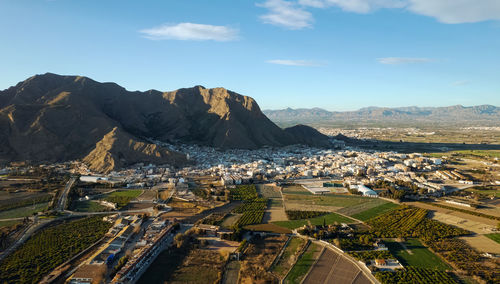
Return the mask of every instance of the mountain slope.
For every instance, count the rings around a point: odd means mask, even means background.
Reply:
[[[414,123],[447,124],[465,123],[469,124],[478,123],[483,123],[487,125],[492,125],[500,123],[500,108],[490,105],[483,105],[467,107],[457,105],[446,107],[403,107],[397,108],[369,107],[360,109],[356,111],[336,112],[332,112],[318,108],[306,109],[293,109],[289,108],[280,110],[264,110],[264,113],[273,121],[280,124],[297,123],[307,123],[316,125],[334,122],[338,123],[343,122],[349,122],[353,123],[357,122],[406,123],[410,124]]]
[[[123,165],[144,160],[147,155],[157,163],[168,162],[178,163],[180,159],[161,155],[161,161],[154,158],[158,153],[167,153],[160,149],[148,149],[149,145],[138,146],[147,137],[166,142],[178,142],[193,143],[223,148],[238,148],[255,149],[266,145],[273,146],[281,146],[299,143],[306,141],[316,145],[316,141],[304,140],[300,133],[290,133],[278,127],[265,116],[252,98],[240,95],[222,88],[206,89],[200,86],[168,92],[161,92],[153,90],[142,92],[131,92],[113,83],[100,83],[85,77],[75,76],[64,76],[49,73],[34,76],[6,90],[0,92],[0,160],[6,161],[19,160],[47,161],[51,162],[86,158],[88,164],[106,164]],[[126,148],[121,139],[132,140],[135,146]],[[97,153],[111,153],[112,158],[99,158]],[[327,140],[327,136],[315,136],[320,140]],[[115,141],[111,143],[104,143],[102,139]],[[119,151],[124,157],[115,157]],[[126,150],[115,151],[117,148]],[[108,135],[117,137],[112,139]]]

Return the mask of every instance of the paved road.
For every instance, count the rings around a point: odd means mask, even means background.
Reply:
[[[55,209],[58,211],[62,211],[66,209],[67,204],[67,200],[69,192],[71,188],[75,182],[76,181],[76,177],[71,177],[69,181],[67,183],[58,201],[57,205]]]

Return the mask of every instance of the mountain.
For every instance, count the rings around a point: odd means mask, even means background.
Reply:
[[[356,111],[336,112],[331,112],[320,108],[304,109],[293,109],[289,108],[280,110],[264,110],[264,112],[270,119],[276,123],[286,125],[292,123],[306,123],[316,125],[322,125],[330,123],[335,123],[339,124],[343,123],[360,124],[378,123],[399,124],[415,124],[424,123],[428,125],[443,124],[473,124],[496,125],[500,122],[500,108],[492,105],[483,105],[466,107],[459,105],[446,107],[402,107],[396,108],[374,107],[363,108]]]
[[[19,160],[46,161],[50,162],[82,159],[95,169],[104,171],[138,162],[150,162],[183,165],[186,161],[182,154],[176,153],[146,142],[145,137],[172,143],[178,142],[199,144],[222,148],[236,148],[255,149],[266,145],[273,146],[282,146],[306,142],[311,145],[321,145],[329,139],[312,128],[308,130],[315,134],[315,139],[304,139],[299,132],[283,130],[268,119],[261,111],[255,100],[222,88],[207,89],[201,86],[168,92],[152,90],[144,92],[131,92],[114,83],[100,83],[86,77],[76,76],[64,76],[48,73],[32,77],[0,92],[0,160],[7,161]]]

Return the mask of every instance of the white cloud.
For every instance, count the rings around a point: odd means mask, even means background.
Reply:
[[[470,84],[470,81],[466,80],[458,80],[460,81],[456,81],[452,82],[452,86],[462,86]]]
[[[340,8],[345,11],[359,13],[368,13],[381,8],[401,8],[405,7],[407,0],[298,0],[301,5],[314,7],[319,8],[323,8],[335,6]]]
[[[146,38],[154,40],[163,40],[167,39],[174,40],[194,40],[201,41],[205,40],[222,41],[227,41],[236,40],[238,37],[238,30],[225,26],[206,25],[202,24],[188,23],[181,23],[177,24],[167,24],[160,26],[142,30],[140,31]]]
[[[273,60],[268,60],[267,63],[275,64],[279,65],[296,66],[304,66],[315,67],[322,66],[325,64],[319,62],[308,60],[298,60],[280,59],[277,59]]]
[[[490,20],[500,20],[500,0],[298,0],[299,4],[305,7],[324,8],[337,7],[347,12],[362,13],[369,13],[379,9],[403,9],[421,15],[432,17],[443,23],[451,24],[480,22]]]
[[[409,5],[408,10],[418,14],[424,15],[436,18],[440,22],[449,24],[468,23],[478,22],[490,20],[500,20],[500,0],[409,0]]]
[[[313,18],[311,13],[305,10],[296,3],[282,0],[268,0],[263,3],[257,4],[258,7],[262,7],[268,9],[268,13],[260,16],[260,19],[265,23],[283,27],[294,30],[306,28],[312,26]]]
[[[377,59],[379,63],[392,65],[405,64],[424,63],[431,62],[432,60],[428,58],[418,58],[400,57],[387,57],[383,58],[379,58]]]

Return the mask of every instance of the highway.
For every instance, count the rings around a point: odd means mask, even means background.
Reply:
[[[71,177],[67,183],[58,201],[57,205],[55,209],[58,211],[63,211],[66,209],[67,203],[67,199],[71,188],[75,182],[76,181],[76,177]]]

